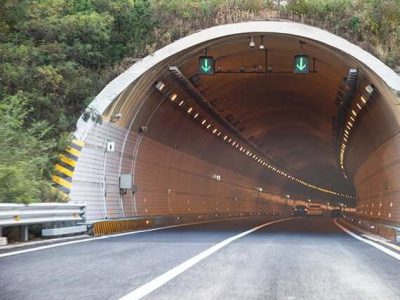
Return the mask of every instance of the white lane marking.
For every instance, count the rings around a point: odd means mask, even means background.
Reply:
[[[224,247],[238,239],[251,233],[262,228],[272,224],[285,221],[295,219],[293,218],[288,218],[269,222],[258,226],[222,241],[208,249],[193,257],[189,259],[177,266],[143,285],[124,296],[119,300],[137,300],[142,298],[149,294],[179,275],[198,263],[219,250]]]
[[[363,238],[349,230],[337,222],[336,218],[334,221],[334,222],[338,227],[348,234],[357,239],[372,246],[385,253],[398,260],[400,260],[400,254],[393,251],[379,244],[367,239]]]
[[[220,220],[212,220],[199,222],[180,224],[156,228],[144,230],[136,231],[121,233],[110,235],[90,238],[82,240],[72,241],[43,246],[27,249],[10,252],[0,254],[0,258],[5,257],[21,254],[38,251],[53,248],[69,245],[82,243],[111,238],[142,233],[167,229],[195,225],[207,223],[213,223],[229,221],[247,218],[245,217],[238,217],[234,218]],[[1,251],[1,246],[0,249]]]

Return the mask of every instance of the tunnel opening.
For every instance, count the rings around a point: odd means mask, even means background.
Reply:
[[[89,219],[118,218],[141,216],[179,216],[194,215],[200,219],[212,215],[236,216],[242,214],[281,214],[290,212],[295,205],[317,202],[326,206],[354,208],[360,216],[396,222],[400,220],[398,204],[399,188],[396,178],[400,171],[398,148],[399,139],[398,96],[400,81],[397,75],[374,57],[342,39],[319,29],[295,23],[275,22],[252,22],[214,27],[179,40],[133,66],[113,81],[99,94],[90,107],[102,114],[104,121],[101,125],[79,120],[76,137],[85,143],[72,180],[71,199],[87,201]],[[198,74],[204,57],[212,57],[213,74]],[[308,58],[308,72],[296,72],[296,65],[303,69],[303,63],[298,57]],[[131,184],[127,189],[121,189],[121,178],[128,178]],[[110,143],[113,151],[103,151]]]

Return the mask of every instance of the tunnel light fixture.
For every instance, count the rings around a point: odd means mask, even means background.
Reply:
[[[194,110],[192,109],[194,108],[190,107],[187,112],[189,114]]]
[[[182,106],[184,102],[184,100],[182,100],[179,104],[179,106]]]
[[[226,134],[224,137],[224,140],[226,140],[228,136]]]
[[[219,137],[222,133],[220,130],[217,135]]]
[[[260,50],[264,50],[265,49],[264,42],[264,37],[262,34],[260,38],[261,39],[259,48]]]
[[[214,135],[217,131],[217,129],[215,127],[212,132],[213,132]]]
[[[201,124],[204,125],[206,123],[206,119],[204,119]]]
[[[250,48],[254,48],[255,46],[255,44],[253,36],[251,36],[250,39],[249,46]]]
[[[361,101],[355,102],[353,105],[353,109],[351,109],[351,113],[348,117],[349,119],[347,123],[346,129],[344,131],[342,138],[342,144],[339,159],[340,166],[343,171],[344,176],[347,180],[346,172],[345,174],[344,167],[344,159],[345,151],[346,147],[342,145],[348,143],[349,139],[350,132],[356,121],[358,114],[364,107],[367,103],[371,94],[374,92],[374,88],[370,85],[366,85],[365,89],[368,94],[367,96],[365,93],[359,96]]]
[[[165,84],[163,82],[159,81],[158,83],[157,81],[156,88],[160,91],[161,91],[165,88]]]
[[[372,86],[371,85],[367,85],[365,88],[366,91],[370,94],[372,94],[374,90]]]
[[[212,123],[208,124],[206,128],[209,129],[212,125],[210,124]]]
[[[196,113],[194,116],[194,117],[196,120],[199,115],[199,113]]]
[[[171,95],[170,99],[173,103],[176,99],[177,97],[177,94],[175,93]]]

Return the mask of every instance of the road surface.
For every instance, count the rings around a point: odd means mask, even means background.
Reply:
[[[374,299],[400,299],[400,261],[352,237],[340,229],[329,218],[297,218],[268,225],[243,236],[236,236],[256,226],[272,221],[265,218],[257,217],[174,228],[89,241],[0,258],[0,299],[14,300],[19,299],[119,299],[127,295],[128,299],[135,299],[135,291],[145,290],[144,299],[319,299]],[[235,236],[235,240],[226,240]]]

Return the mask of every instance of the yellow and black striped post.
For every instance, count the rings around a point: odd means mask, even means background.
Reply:
[[[52,177],[53,183],[54,183],[53,187],[55,188],[64,195],[68,196],[71,190],[72,186],[72,179],[77,162],[81,151],[84,146],[84,142],[79,140],[73,140],[71,146],[66,149],[63,154],[59,154],[59,162],[55,166],[55,171]]]

